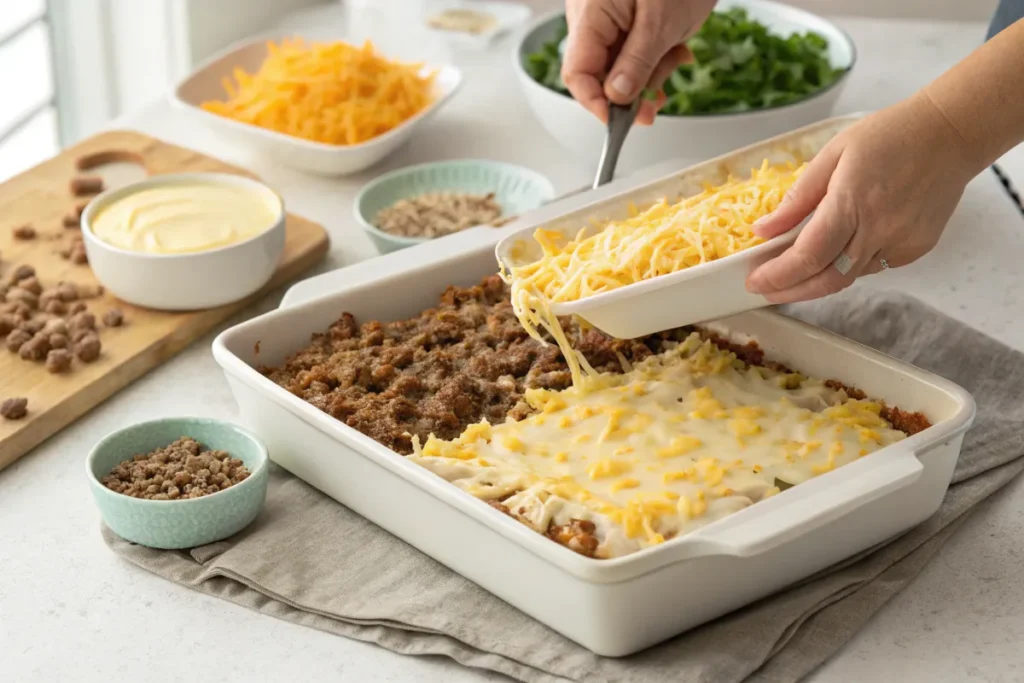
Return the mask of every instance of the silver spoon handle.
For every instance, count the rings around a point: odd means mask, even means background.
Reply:
[[[610,104],[606,137],[593,187],[595,189],[609,182],[613,179],[619,156],[623,145],[637,114],[640,104],[639,98],[628,106]]]

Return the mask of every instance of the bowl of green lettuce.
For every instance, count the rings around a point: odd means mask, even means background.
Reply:
[[[830,22],[804,10],[765,0],[722,0],[699,32],[687,41],[696,62],[679,67],[664,85],[667,101],[652,127],[636,127],[630,134],[619,163],[623,169],[637,168],[673,158],[690,164],[831,116],[856,59],[856,49],[847,34]],[[513,53],[517,76],[530,107],[545,129],[568,150],[587,162],[597,163],[605,128],[571,98],[562,80],[559,44],[566,34],[565,14],[558,12],[539,18],[526,30]]]

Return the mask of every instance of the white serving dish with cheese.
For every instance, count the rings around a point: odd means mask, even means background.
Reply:
[[[283,200],[266,185],[244,176],[218,173],[164,174],[102,193],[89,202],[81,217],[82,235],[90,267],[102,285],[123,301],[147,308],[177,311],[206,309],[238,301],[256,292],[270,280],[285,248],[286,220]],[[149,198],[133,204],[134,198]]]
[[[463,79],[460,70],[453,66],[426,64],[423,72],[436,72],[434,100],[428,107],[389,131],[365,142],[353,145],[335,145],[307,140],[226,118],[202,109],[201,105],[204,101],[224,99],[223,80],[231,76],[236,67],[252,73],[258,70],[267,54],[267,41],[281,36],[269,36],[232,46],[210,59],[173,89],[171,100],[213,131],[245,148],[253,150],[287,167],[324,176],[339,176],[359,172],[377,163],[406,143],[420,126],[431,119],[457,93]]]
[[[552,303],[551,312],[559,316],[576,315],[614,338],[630,339],[681,326],[700,323],[769,305],[766,297],[746,291],[745,279],[753,269],[779,255],[794,242],[802,228],[803,223],[792,230],[760,244],[719,259],[574,301]],[[721,184],[730,175],[739,178],[749,178],[751,169],[760,167],[765,158],[772,164],[809,161],[828,140],[862,116],[857,114],[827,120],[746,147],[673,173],[640,187],[625,187],[614,195],[569,207],[556,218],[519,225],[513,233],[506,234],[496,246],[497,259],[509,268],[529,263],[540,257],[540,247],[533,235],[539,227],[560,232],[571,240],[584,226],[627,218],[632,204],[641,210],[668,197],[669,202],[700,193],[704,183]]]
[[[307,287],[286,298],[286,306],[226,330],[212,346],[247,424],[267,443],[273,459],[298,477],[565,636],[603,656],[629,655],[751,602],[908,529],[929,517],[940,505],[975,410],[971,396],[952,383],[830,333],[768,311],[753,311],[716,322],[716,330],[759,341],[767,356],[812,376],[837,379],[906,410],[926,413],[933,427],[678,538],[617,559],[599,560],[583,557],[539,534],[291,394],[256,371],[255,365],[280,363],[348,310],[361,321],[404,319],[434,305],[446,285],[470,286],[495,270],[492,240],[452,237],[443,248],[418,247],[373,260],[377,275],[341,287],[328,280],[325,289]]]

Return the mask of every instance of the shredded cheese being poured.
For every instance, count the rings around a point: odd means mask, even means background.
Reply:
[[[227,101],[204,101],[201,106],[204,110],[245,123],[312,141],[338,145],[353,145],[368,141],[391,130],[429,106],[432,101],[433,75],[424,75],[422,65],[392,62],[379,55],[369,41],[360,47],[341,42],[306,44],[299,39],[267,44],[267,56],[256,73],[250,74],[239,68],[234,69],[234,81],[224,78]]]
[[[775,210],[805,167],[772,166],[766,161],[745,180],[730,178],[718,187],[706,186],[703,192],[671,204],[664,200],[624,220],[609,222],[593,235],[584,227],[572,241],[564,242],[564,235],[558,231],[539,229],[533,235],[543,250],[538,261],[501,272],[510,284],[513,309],[524,328],[533,338],[543,341],[541,330],[546,330],[559,346],[570,368],[575,386],[582,386],[584,377],[595,374],[582,355],[574,351],[550,308],[551,303],[574,301],[722,258],[762,243],[753,231],[753,223]]]

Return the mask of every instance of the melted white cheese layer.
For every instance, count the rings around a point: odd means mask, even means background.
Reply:
[[[779,492],[779,485],[795,485],[906,437],[880,417],[881,404],[850,399],[844,391],[830,388],[821,381],[747,365],[695,333],[677,347],[639,363],[629,373],[600,375],[564,391],[530,390],[525,399],[538,411],[524,421],[473,425],[451,442],[431,437],[408,458],[483,500],[501,500],[516,518],[541,532],[576,519],[594,522],[598,557],[618,557],[695,529]]]

